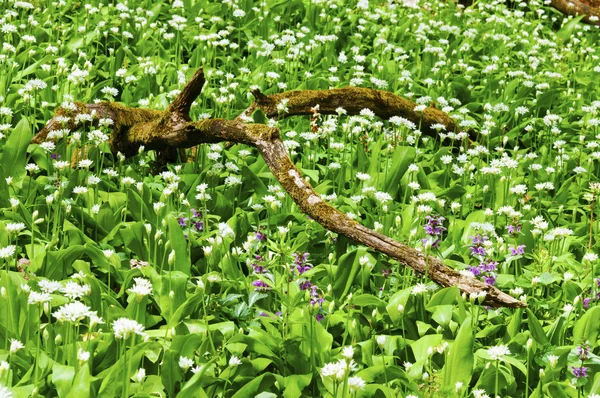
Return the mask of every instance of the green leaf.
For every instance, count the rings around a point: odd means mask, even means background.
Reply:
[[[70,391],[73,380],[75,373],[74,367],[70,366],[66,366],[56,363],[52,366],[52,382],[56,388],[57,393],[59,398],[66,397],[69,391]]]
[[[75,376],[72,387],[66,398],[88,398],[92,396],[92,382],[94,379],[91,375],[88,366],[82,366]]]
[[[442,371],[443,377],[443,387],[445,391],[453,391],[457,382],[462,382],[464,386],[469,386],[473,371],[474,360],[473,349],[475,340],[471,322],[471,318],[469,315],[465,320],[460,327],[455,340],[450,349],[446,362]]]
[[[167,216],[167,221],[169,241],[171,245],[171,249],[175,252],[174,264],[172,270],[175,271],[179,271],[189,276],[191,267],[188,251],[188,242],[184,235],[182,228],[179,224],[177,218],[172,215]]]
[[[284,378],[283,385],[285,389],[283,393],[283,398],[300,398],[302,395],[302,390],[307,387],[310,383],[312,379],[312,374],[307,374],[303,375],[291,375]]]
[[[200,304],[204,296],[204,292],[200,291],[187,298],[183,304],[178,307],[169,320],[168,328],[176,327],[179,322],[192,313]]]
[[[252,117],[254,123],[266,124],[268,121],[268,119],[266,115],[262,110],[258,109],[253,112]]]
[[[392,197],[396,197],[400,188],[400,181],[408,169],[409,165],[414,162],[416,156],[416,152],[415,148],[406,146],[397,147],[393,155],[393,160],[388,173],[384,188]]]
[[[460,290],[455,286],[444,288],[434,294],[427,304],[426,308],[431,309],[436,306],[441,305],[450,305],[461,299],[461,295]]]
[[[401,321],[403,314],[398,311],[399,304],[406,308],[409,299],[411,296],[412,287],[410,287],[397,292],[390,298],[389,303],[386,308],[389,315],[392,321],[397,324]]]
[[[16,126],[8,138],[2,152],[0,159],[0,205],[8,207],[9,191],[5,178],[9,177],[13,177],[14,181],[21,181],[26,172],[25,167],[27,160],[27,150],[32,138],[32,131],[27,120],[24,116]]]
[[[347,295],[357,275],[361,268],[359,261],[359,259],[367,250],[363,248],[359,248],[359,249],[352,251],[341,256],[338,261],[338,266],[335,275],[335,279],[333,285],[333,291],[337,300],[343,300]]]
[[[436,321],[440,326],[447,327],[452,319],[453,310],[454,306],[452,305],[438,305],[435,309],[432,315],[432,319]]]
[[[578,16],[573,18],[568,21],[555,35],[564,41],[569,41],[566,39],[568,39],[572,36],[573,32],[577,27],[578,26],[580,21],[586,16],[584,15],[580,15]]]
[[[597,321],[600,319],[600,307],[597,306],[590,309],[575,323],[573,331],[573,339],[575,344],[582,344],[587,341],[594,345],[597,341],[600,329],[600,322]]]
[[[386,303],[382,300],[370,294],[362,294],[357,296],[352,299],[352,303],[356,306],[365,307],[369,306],[373,306],[383,311],[386,307]]]
[[[434,334],[430,335],[426,335],[422,337],[418,340],[410,345],[413,351],[414,355],[416,361],[425,361],[429,357],[428,352],[429,349],[434,347],[441,343],[443,336],[440,334]]]
[[[235,393],[231,398],[242,398],[253,397],[259,392],[263,392],[269,388],[273,385],[275,381],[275,377],[270,373],[266,373],[252,379],[249,383],[246,384]]]
[[[527,318],[529,330],[532,336],[539,344],[544,345],[548,343],[547,337],[539,321],[535,316],[531,310],[528,307],[526,310],[527,314]]]

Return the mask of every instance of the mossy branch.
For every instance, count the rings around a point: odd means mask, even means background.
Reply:
[[[399,116],[411,121],[422,129],[425,134],[435,136],[438,132],[431,126],[442,124],[447,132],[459,132],[459,127],[446,113],[433,107],[427,107],[422,111],[415,110],[418,104],[391,92],[367,88],[353,87],[347,87],[338,89],[322,90],[297,90],[274,94],[266,95],[257,90],[252,91],[256,101],[242,113],[242,117],[250,117],[255,110],[259,109],[270,118],[282,118],[301,115],[313,115],[312,108],[319,103],[318,113],[327,115],[337,114],[339,108],[343,108],[347,115],[358,115],[362,109],[369,109],[377,116],[383,119],[388,119],[394,116]],[[277,104],[284,104],[287,109],[285,113],[279,112]]]
[[[193,122],[189,120],[189,107],[201,90],[204,83],[203,73],[198,71],[175,101],[164,111],[156,111],[127,107],[119,104],[106,102],[91,104],[76,103],[75,112],[58,108],[53,119],[34,137],[33,143],[42,143],[51,130],[65,128],[76,129],[74,116],[81,113],[95,113],[94,124],[98,124],[99,118],[110,117],[113,121],[110,140],[111,150],[115,153],[120,152],[127,156],[134,156],[142,144],[146,149],[163,150],[170,148],[189,148],[200,144],[226,141],[246,144],[257,148],[274,175],[303,212],[326,228],[390,256],[423,275],[426,271],[431,280],[443,287],[456,286],[466,294],[486,292],[484,304],[495,307],[523,307],[525,304],[492,286],[461,274],[434,258],[363,226],[325,202],[304,179],[289,157],[280,136],[279,130],[262,124],[247,124],[240,117],[234,120],[212,119]],[[367,107],[383,119],[400,114],[415,118],[414,103],[390,93],[375,90],[355,88],[340,89],[319,91],[308,90],[269,95],[256,94],[257,100],[246,112],[259,108],[268,115],[275,116],[277,103],[283,98],[289,98],[288,105],[292,111],[287,116],[307,114],[312,106],[319,104],[321,113],[335,113],[337,107],[344,107],[349,114],[355,114]],[[433,108],[423,112],[423,124],[443,123],[453,130],[454,123],[446,114]],[[64,126],[58,116],[71,118]]]

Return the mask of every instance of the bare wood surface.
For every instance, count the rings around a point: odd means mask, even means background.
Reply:
[[[163,150],[167,148],[189,148],[201,144],[227,141],[246,144],[257,148],[276,178],[305,214],[309,216],[327,229],[347,237],[389,256],[422,274],[427,273],[429,278],[442,287],[456,286],[467,295],[485,293],[484,304],[495,307],[525,307],[524,303],[488,284],[461,274],[434,257],[425,254],[361,225],[325,202],[302,177],[301,173],[292,162],[285,148],[278,129],[261,124],[251,124],[244,122],[242,116],[233,120],[213,119],[192,122],[189,117],[190,105],[200,93],[204,84],[204,74],[200,69],[165,112],[126,107],[116,103],[76,104],[77,110],[73,112],[58,108],[53,119],[34,137],[33,143],[42,143],[50,131],[66,127],[74,128],[74,116],[79,113],[95,113],[94,124],[98,123],[99,118],[110,117],[114,122],[110,139],[111,150],[115,153],[120,152],[128,156],[135,155],[142,144],[146,149]],[[415,104],[392,93],[369,89],[345,88],[346,89],[295,91],[272,95],[255,94],[257,100],[242,115],[248,115],[259,108],[269,116],[278,116],[276,106],[284,98],[288,98],[288,107],[290,111],[286,116],[310,114],[310,108],[320,104],[320,113],[335,113],[338,107],[343,107],[349,115],[358,114],[363,108],[368,108],[380,117],[402,116],[414,120],[418,116],[424,127],[429,128],[431,124],[442,123],[451,131],[455,128],[454,122],[444,113],[434,108],[428,108],[422,113],[413,113]],[[68,116],[72,119],[65,126],[55,119],[59,116]]]
[[[568,15],[575,16],[584,15],[583,21],[590,24],[600,26],[600,0],[551,0],[550,5],[561,12]]]

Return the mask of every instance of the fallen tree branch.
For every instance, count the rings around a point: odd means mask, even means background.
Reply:
[[[422,128],[424,133],[431,135],[437,135],[437,131],[430,126],[442,124],[448,132],[458,132],[458,126],[446,113],[432,107],[427,107],[421,112],[415,110],[418,104],[390,92],[366,88],[351,87],[337,89],[323,90],[297,90],[274,94],[266,95],[257,90],[252,91],[256,101],[242,113],[241,117],[250,117],[255,110],[259,109],[270,118],[281,118],[302,115],[313,115],[311,108],[319,103],[319,114],[338,114],[338,108],[342,108],[350,115],[358,115],[362,109],[369,109],[377,116],[383,119],[388,119],[394,116],[404,117]],[[277,106],[287,100],[286,106],[287,111],[283,114],[278,111]]]
[[[109,117],[114,122],[110,140],[111,150],[129,156],[135,155],[142,144],[147,149],[163,150],[167,148],[189,148],[200,144],[226,141],[246,144],[257,148],[276,178],[301,209],[306,214],[326,228],[386,254],[422,274],[426,272],[431,280],[444,287],[455,286],[468,295],[485,292],[484,304],[495,307],[523,307],[525,304],[494,287],[470,277],[465,276],[447,266],[441,261],[418,251],[361,225],[325,202],[303,178],[290,159],[281,139],[279,129],[260,124],[248,124],[240,117],[234,120],[212,119],[193,122],[189,117],[190,103],[199,95],[204,83],[204,75],[200,69],[194,76],[175,101],[164,111],[153,111],[127,107],[114,103],[104,102],[97,104],[76,104],[76,111],[71,113],[62,108],[57,109],[55,116],[32,140],[37,143],[44,141],[51,130],[64,128],[61,117],[70,116],[67,127],[75,128],[74,115],[82,113],[95,113],[94,123],[98,123],[98,118]],[[358,114],[363,108],[369,108],[379,116],[388,118],[400,114],[412,116],[408,111],[412,103],[393,94],[369,89],[348,88],[344,89],[305,92],[297,91],[267,96],[257,93],[257,102],[245,111],[246,115],[259,108],[268,115],[272,115],[280,98],[289,98],[290,114],[303,115],[312,107],[319,104],[321,113],[334,113],[338,106],[344,107],[349,114]],[[440,122],[453,123],[448,116],[439,111],[432,109],[423,113],[423,124]]]
[[[584,15],[582,21],[583,21],[589,24],[600,26],[600,0],[551,0],[551,6],[564,14],[574,16]]]

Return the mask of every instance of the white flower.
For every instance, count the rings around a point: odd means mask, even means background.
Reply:
[[[548,355],[547,359],[550,364],[552,368],[555,368],[557,364],[559,357],[555,355]]]
[[[84,194],[88,192],[88,188],[86,187],[81,186],[77,186],[73,188],[73,193],[76,194]]]
[[[91,293],[91,289],[89,285],[85,284],[80,286],[77,282],[70,281],[65,284],[64,288],[59,289],[65,296],[74,300],[88,295]]]
[[[234,237],[235,234],[233,230],[228,224],[224,223],[219,223],[218,225],[219,231],[219,235],[223,237],[228,237],[226,236]]]
[[[144,278],[138,277],[134,279],[135,283],[133,287],[129,289],[128,288],[128,292],[133,293],[140,297],[143,296],[151,295],[152,293],[152,285],[150,281]]]
[[[28,300],[28,304],[32,305],[37,304],[42,304],[51,301],[51,297],[49,293],[44,292],[40,293],[39,292],[31,291],[29,294]]]
[[[7,223],[5,227],[7,232],[10,233],[18,233],[25,229],[25,224],[23,223]]]
[[[485,390],[481,389],[477,389],[472,391],[474,398],[490,398],[488,394],[485,393]]]
[[[9,245],[9,246],[2,248],[0,248],[0,258],[6,259],[7,258],[12,257],[15,253],[16,247],[13,245]]]
[[[383,335],[378,335],[376,339],[377,343],[380,347],[382,347],[386,344],[387,340],[387,336]]]
[[[342,356],[347,359],[352,359],[354,355],[354,348],[351,346],[347,346],[343,348],[342,352]]]
[[[142,383],[146,375],[146,372],[144,368],[140,368],[136,373],[134,377],[135,381],[139,382],[137,383]]]
[[[564,305],[563,309],[564,313],[564,315],[568,316],[572,311],[573,311],[574,307],[573,305],[568,303],[569,304]]]
[[[499,346],[494,346],[488,349],[487,351],[493,360],[500,360],[503,356],[512,354],[511,353],[508,347],[509,346],[504,345],[497,345]]]
[[[79,348],[77,355],[78,360],[82,362],[86,362],[88,361],[90,357],[90,353],[89,351],[85,351],[81,348]]]
[[[424,293],[427,291],[427,287],[424,283],[420,283],[413,287],[413,288],[411,292],[414,295],[416,295]]]
[[[321,374],[325,377],[333,377],[337,375],[340,369],[339,362],[334,362],[336,363],[331,362],[333,363],[327,363],[321,370]]]
[[[65,304],[58,309],[53,315],[59,322],[78,322],[87,316],[89,316],[93,313],[88,306],[78,301],[73,301],[75,302]]]
[[[356,376],[348,378],[348,383],[349,391],[354,393],[358,391],[363,390],[366,385],[365,381],[360,377]]]
[[[12,398],[13,396],[13,395],[9,388],[6,387],[2,385],[0,385],[0,398]]]
[[[135,334],[142,336],[145,336],[144,329],[143,325],[140,324],[134,320],[127,318],[123,317],[116,320],[113,324],[113,328],[114,334],[117,339],[127,339]]]
[[[361,181],[367,181],[371,179],[371,177],[369,174],[360,172],[357,172],[356,174],[356,178]]]
[[[84,159],[78,162],[78,167],[81,168],[90,168],[93,163],[93,161],[88,159]]]
[[[17,352],[20,349],[24,348],[24,345],[18,340],[14,339],[10,339],[11,343],[10,344],[10,353],[13,354]]]
[[[180,356],[179,361],[178,363],[180,368],[185,372],[191,367],[194,365],[194,360],[186,357]]]
[[[241,364],[242,363],[240,359],[236,356],[232,356],[229,361],[229,366],[231,367],[235,367]]]

